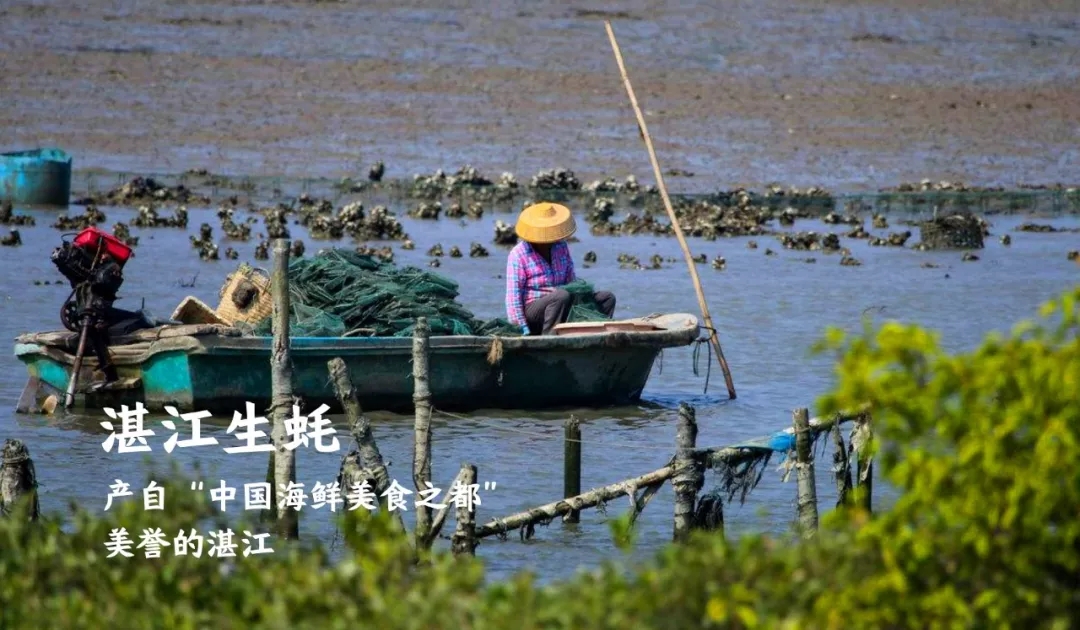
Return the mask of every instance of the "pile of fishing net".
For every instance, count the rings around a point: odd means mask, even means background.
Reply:
[[[382,336],[411,337],[416,317],[426,317],[433,335],[520,335],[519,327],[502,318],[483,321],[457,302],[459,284],[443,276],[411,266],[403,267],[346,249],[328,249],[315,256],[294,259],[289,265],[290,309],[290,335],[302,337]],[[592,287],[585,282],[577,281],[564,287],[576,297],[570,321],[586,321],[606,318],[598,309],[593,299]],[[269,316],[255,327],[255,335],[269,336],[273,333]]]

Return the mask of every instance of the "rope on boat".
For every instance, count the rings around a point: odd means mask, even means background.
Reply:
[[[708,387],[711,374],[712,356],[712,347],[710,343],[710,338],[707,336],[703,338],[699,338],[694,341],[695,346],[693,352],[692,362],[693,372],[694,376],[700,376],[698,367],[700,352],[702,345],[706,347],[708,355],[707,366],[703,395],[707,394]],[[710,332],[715,329],[705,326],[700,326]]]
[[[499,336],[494,336],[489,346],[489,348],[486,359],[489,365],[493,366],[498,365],[502,361],[504,354],[503,342]]]

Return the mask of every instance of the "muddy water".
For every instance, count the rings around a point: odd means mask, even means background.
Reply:
[[[989,330],[1006,330],[1014,321],[1032,315],[1040,302],[1077,283],[1080,268],[1064,254],[1080,245],[1077,233],[1031,234],[1012,231],[1025,217],[997,216],[979,262],[961,262],[960,253],[919,253],[909,249],[869,247],[864,240],[841,239],[863,266],[841,268],[838,255],[783,250],[774,237],[757,237],[758,249],[747,249],[747,238],[692,242],[693,251],[728,259],[724,272],[702,264],[699,269],[739,396],[727,402],[720,370],[715,363],[705,393],[705,352],[695,376],[690,349],[668,350],[654,370],[640,407],[583,412],[583,487],[598,486],[652,470],[669,461],[674,440],[674,410],[681,400],[697,406],[700,445],[724,445],[788,427],[791,408],[811,404],[833,383],[828,358],[808,358],[807,350],[829,324],[857,330],[862,316],[916,322],[939,330],[948,349],[970,349]],[[227,455],[214,446],[166,455],[161,447],[168,434],[157,424],[151,461],[139,455],[106,454],[100,447],[106,433],[96,425],[103,417],[27,417],[12,414],[26,371],[8,353],[0,365],[0,421],[3,437],[24,439],[35,458],[45,510],[60,510],[70,500],[101,510],[110,484],[120,478],[139,488],[151,468],[166,469],[176,460],[188,471],[198,462],[207,482],[236,485],[260,480],[266,469],[263,456]],[[496,482],[495,490],[481,492],[481,520],[559,498],[562,490],[562,414],[492,412],[461,418],[436,417],[433,438],[435,480],[445,486],[464,460],[478,465],[480,481]],[[696,312],[696,302],[675,239],[659,237],[593,237],[584,228],[572,250],[579,266],[587,250],[597,252],[598,264],[580,271],[584,277],[618,296],[617,317],[676,311]],[[117,306],[137,309],[144,297],[148,309],[166,317],[186,294],[216,305],[217,292],[234,261],[201,262],[188,240],[202,222],[220,225],[211,209],[190,208],[190,229],[132,229],[141,240]],[[56,214],[36,210],[37,227],[22,228],[23,247],[0,249],[0,265],[14,271],[0,278],[4,317],[0,321],[0,336],[9,340],[23,331],[58,328],[58,307],[69,291],[62,285],[34,286],[33,281],[60,278],[47,259],[61,232],[49,227]],[[489,214],[479,220],[402,221],[418,247],[413,251],[395,250],[399,264],[427,265],[426,249],[435,243],[467,249],[473,241],[485,244],[493,254],[487,258],[444,258],[437,271],[461,283],[461,301],[482,317],[501,316],[505,252],[491,244],[493,221],[509,217]],[[527,567],[547,578],[560,576],[615,555],[603,514],[587,510],[580,525],[541,528],[533,542],[487,540],[479,551],[497,578]],[[752,531],[786,531],[794,515],[795,485],[781,483],[774,463],[745,506],[728,506],[726,516],[730,536]],[[374,432],[394,477],[410,488],[412,418],[376,414]],[[670,538],[672,494],[666,486],[641,517],[639,558]],[[298,480],[309,486],[334,479],[340,455],[300,451]],[[623,271],[614,260],[623,251],[646,261],[654,254],[678,259],[658,270]],[[324,510],[303,516],[302,536],[330,541],[334,532]],[[817,481],[823,510],[834,501],[833,485],[822,467]],[[133,218],[132,210],[106,207],[106,226]],[[227,418],[219,418],[207,432],[228,445]],[[298,226],[291,226],[294,238],[304,238],[309,254],[330,243],[311,241]],[[1038,219],[1062,227],[1080,227],[1076,216]],[[840,230],[809,220],[796,222],[796,230]],[[243,260],[251,261],[254,243],[220,243],[237,247]],[[886,506],[891,494],[879,485],[875,501]],[[1013,245],[1004,248],[996,237],[1010,232]],[[616,502],[610,512],[620,514],[625,506]],[[402,217],[406,206],[391,207]]]
[[[567,167],[586,177],[651,173],[601,20],[611,18],[663,166],[695,172],[694,178],[672,178],[671,186],[685,190],[781,183],[865,190],[928,177],[988,185],[1068,181],[1075,176],[1080,116],[1076,58],[1080,37],[1075,1],[925,3],[830,0],[647,3],[636,0],[605,3],[605,12],[584,4],[539,4],[522,0],[487,3],[412,1],[270,3],[246,0],[201,0],[197,2],[8,0],[0,8],[3,149],[55,144],[73,152],[77,166],[148,172],[177,172],[196,167],[229,174],[347,175],[381,158],[393,178],[470,163],[484,170],[530,176],[542,168]]]

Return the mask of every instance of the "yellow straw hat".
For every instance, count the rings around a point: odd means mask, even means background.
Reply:
[[[570,210],[565,206],[548,202],[542,202],[527,207],[521,212],[516,225],[516,232],[519,237],[527,242],[541,244],[553,243],[568,238],[576,231],[576,224]]]

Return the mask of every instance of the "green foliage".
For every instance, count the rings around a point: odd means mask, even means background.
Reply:
[[[804,544],[749,535],[733,545],[714,535],[698,534],[687,544],[668,546],[650,563],[629,574],[612,564],[557,585],[538,587],[527,573],[500,584],[485,584],[481,562],[436,555],[418,566],[406,538],[383,517],[351,512],[340,524],[349,550],[344,561],[331,565],[322,551],[274,542],[275,554],[235,559],[175,557],[166,549],[163,560],[104,558],[109,529],[123,524],[135,539],[142,528],[187,529],[210,517],[213,511],[178,484],[167,489],[167,512],[143,512],[140,502],[127,502],[96,519],[80,512],[65,534],[55,520],[29,524],[16,516],[0,522],[0,617],[1,627],[246,628],[677,628],[1076,627],[1080,614],[1076,578],[1080,573],[1080,320],[1078,290],[1043,308],[1044,322],[1020,325],[1010,336],[990,336],[974,352],[953,356],[942,351],[935,334],[893,322],[853,339],[831,330],[819,350],[837,353],[837,388],[820,401],[820,413],[871,403],[878,464],[901,494],[890,511],[872,516],[854,507],[826,514],[817,538]],[[613,536],[620,545],[631,541],[625,518],[612,521]]]
[[[1058,324],[1020,323],[1009,336],[991,335],[973,353],[951,357],[940,349],[936,336],[917,327],[889,323],[874,335],[848,342],[833,332],[824,347],[839,351],[838,388],[821,401],[825,414],[862,400],[874,408],[874,426],[881,439],[880,458],[901,495],[894,509],[857,531],[861,545],[878,545],[881,567],[861,588],[827,593],[819,603],[820,608],[861,609],[868,623],[905,623],[934,619],[979,627],[1067,622],[1079,602],[1074,582],[1080,568],[1080,474],[1078,440],[1080,433],[1080,331],[1077,306],[1080,291],[1075,290],[1041,308],[1041,316]]]
[[[615,547],[621,551],[629,553],[633,548],[636,537],[636,531],[633,527],[631,517],[631,513],[628,512],[620,516],[611,519],[608,524],[612,536],[612,540]]]

